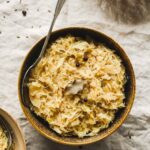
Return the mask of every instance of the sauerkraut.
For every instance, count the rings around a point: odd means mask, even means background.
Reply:
[[[46,120],[49,124],[50,128],[59,134],[63,136],[76,136],[81,138],[87,136],[93,136],[103,129],[108,128],[109,124],[113,121],[116,111],[120,108],[125,106],[124,103],[125,94],[124,93],[124,86],[126,81],[125,74],[125,69],[121,61],[120,57],[115,54],[113,50],[112,50],[100,43],[96,43],[91,40],[85,40],[81,38],[68,35],[68,36],[59,38],[54,42],[50,45],[45,54],[35,68],[31,72],[28,85],[29,89],[29,94],[32,105],[32,110],[39,116]]]
[[[6,150],[8,146],[8,139],[5,132],[1,126],[0,127],[0,150]]]

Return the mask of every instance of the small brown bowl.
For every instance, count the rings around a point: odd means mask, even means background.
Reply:
[[[0,114],[3,118],[8,124],[10,127],[12,138],[12,149],[17,150],[26,150],[26,147],[24,138],[21,130],[17,123],[13,118],[13,117],[9,115],[6,111],[0,108]]]
[[[45,121],[38,117],[32,112],[31,113],[30,109],[24,106],[23,103],[21,96],[21,89],[22,81],[24,74],[28,67],[29,67],[39,54],[41,50],[45,37],[43,38],[34,45],[29,52],[27,56],[26,56],[20,71],[18,86],[18,93],[20,101],[21,106],[26,116],[29,121],[37,131],[38,131],[43,135],[49,139],[50,139],[59,143],[70,145],[83,145],[95,142],[101,140],[110,135],[118,129],[122,124],[124,122],[130,111],[134,100],[135,94],[135,77],[132,65],[127,55],[123,49],[112,39],[106,35],[98,31],[92,29],[81,27],[67,27],[69,28],[64,28],[53,32],[50,39],[49,43],[51,43],[57,39],[58,37],[62,37],[66,35],[71,34],[71,35],[86,38],[87,36],[98,42],[103,43],[108,47],[111,49],[115,50],[115,53],[120,56],[125,67],[127,76],[128,78],[125,88],[125,94],[126,98],[124,99],[126,107],[119,110],[116,115],[114,122],[106,129],[102,131],[97,135],[92,137],[79,138],[75,137],[63,137],[59,135],[50,129]]]

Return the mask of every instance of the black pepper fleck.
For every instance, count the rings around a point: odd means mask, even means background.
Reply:
[[[17,11],[17,9],[13,10],[16,11]]]
[[[8,3],[11,1],[6,1]]]
[[[20,38],[20,36],[17,36],[17,38]]]
[[[26,38],[29,38],[27,35]]]
[[[52,13],[50,12],[52,11],[48,10],[49,13]]]
[[[100,121],[96,121],[96,124],[100,124]]]
[[[5,18],[5,16],[2,17]]]
[[[76,67],[80,67],[80,63],[78,62],[76,62]]]
[[[27,11],[25,10],[22,11],[23,16],[26,16],[27,15]]]
[[[89,100],[86,98],[84,98],[83,101],[86,102]]]
[[[2,33],[0,30],[0,35]]]
[[[87,61],[88,59],[88,55],[85,51],[83,58],[83,61]]]

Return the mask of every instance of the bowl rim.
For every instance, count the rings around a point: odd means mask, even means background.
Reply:
[[[96,33],[96,34],[100,34],[105,37],[107,38],[117,45],[118,48],[119,46],[119,50],[123,52],[126,57],[126,59],[128,63],[130,66],[132,74],[133,75],[131,81],[132,79],[133,85],[133,90],[132,95],[129,102],[130,102],[130,104],[127,109],[125,114],[124,114],[113,128],[106,134],[102,136],[96,136],[98,137],[92,140],[77,142],[71,141],[67,141],[56,139],[55,137],[47,135],[44,131],[40,130],[38,126],[32,121],[28,115],[28,114],[25,109],[24,105],[22,104],[22,100],[20,92],[20,83],[21,79],[22,69],[24,65],[26,60],[35,46],[47,36],[45,36],[43,37],[36,42],[30,49],[25,56],[23,61],[19,72],[18,83],[18,95],[21,107],[27,119],[31,124],[40,134],[49,139],[53,141],[61,144],[75,146],[91,144],[104,139],[109,136],[113,133],[118,130],[118,129],[124,122],[126,120],[129,113],[130,112],[134,102],[136,90],[136,82],[134,70],[131,62],[127,54],[120,44],[109,35],[106,34],[92,27],[82,26],[68,26],[70,27],[65,27],[57,29],[52,32],[54,35],[57,31],[58,32],[69,29],[78,29],[83,30],[81,29],[88,30],[89,30]]]
[[[12,121],[18,130],[18,132],[19,132],[23,142],[23,147],[24,149],[22,150],[26,150],[26,144],[23,132],[21,128],[17,122],[12,115],[11,115],[5,110],[1,108],[0,107],[0,111],[4,113],[4,115],[5,113],[7,117],[8,116]],[[12,127],[11,124],[10,125],[9,123],[10,127]],[[5,119],[5,118],[4,117],[4,119]],[[13,131],[13,128],[12,129]]]

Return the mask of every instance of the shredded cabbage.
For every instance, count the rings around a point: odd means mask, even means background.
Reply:
[[[124,101],[125,96],[124,91],[124,85],[126,81],[125,74],[125,69],[121,61],[120,57],[115,54],[114,51],[99,43],[90,42],[78,37],[74,37],[70,35],[58,39],[48,48],[46,54],[32,71],[30,76],[28,85],[29,89],[29,94],[33,109],[35,113],[46,120],[54,131],[63,136],[77,136],[81,138],[87,136],[92,136],[97,135],[99,131],[103,129],[108,128],[109,124],[113,121],[116,112],[119,108],[124,107]]]
[[[2,128],[1,126],[0,128],[0,150],[6,150],[8,146],[8,139],[5,132]]]

